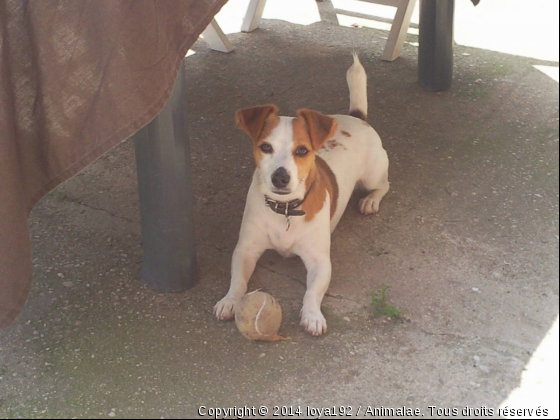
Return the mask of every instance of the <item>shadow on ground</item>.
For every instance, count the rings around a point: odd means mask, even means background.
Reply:
[[[402,58],[391,64],[378,60],[383,44],[376,31],[341,28],[325,22],[306,27],[266,20],[260,32],[230,36],[238,50],[230,56],[212,52],[201,42],[187,61],[196,205],[200,284],[182,295],[159,295],[144,288],[138,280],[141,263],[140,232],[133,149],[129,140],[41,201],[31,217],[34,259],[34,289],[25,311],[11,329],[0,332],[0,418],[49,417],[180,417],[196,415],[199,406],[285,405],[418,407],[428,415],[428,405],[443,407],[498,407],[519,383],[523,369],[558,315],[558,84],[534,68],[535,60],[458,47],[454,91],[441,94],[426,93],[416,85],[416,49],[408,44]],[[329,113],[345,113],[348,101],[345,76],[352,48],[358,50],[370,75],[370,123],[378,130],[391,157],[392,190],[377,217],[365,218],[358,213],[354,197],[333,239],[333,282],[325,307],[330,333],[319,340],[306,336],[297,325],[305,270],[299,260],[284,260],[272,253],[262,257],[250,287],[270,291],[282,304],[285,316],[282,332],[293,341],[269,345],[246,342],[231,324],[219,324],[212,316],[212,305],[227,291],[230,257],[236,242],[246,193],[253,169],[250,142],[234,127],[233,114],[238,107],[275,102],[286,116],[305,106]],[[387,283],[391,302],[405,313],[404,321],[374,318],[367,294],[376,290]]]

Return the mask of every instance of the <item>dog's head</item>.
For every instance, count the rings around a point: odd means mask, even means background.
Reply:
[[[316,153],[328,139],[334,135],[337,129],[337,122],[332,118],[315,111],[304,109],[298,111],[297,118],[278,117],[278,108],[274,105],[266,105],[252,108],[242,109],[237,112],[236,119],[237,125],[253,139],[255,161],[258,168],[261,183],[264,193],[279,199],[289,199],[302,198],[305,193],[307,180],[314,167]]]

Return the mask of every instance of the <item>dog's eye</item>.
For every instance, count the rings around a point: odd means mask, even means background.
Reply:
[[[261,151],[266,154],[270,154],[273,153],[273,148],[270,144],[266,143],[263,143],[260,147]]]
[[[302,146],[299,146],[296,150],[295,152],[296,156],[300,156],[301,157],[306,156],[309,152],[309,151],[306,147]]]

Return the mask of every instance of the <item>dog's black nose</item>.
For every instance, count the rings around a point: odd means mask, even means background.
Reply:
[[[284,167],[280,167],[273,173],[272,177],[272,181],[273,185],[277,188],[283,189],[284,188],[289,184],[290,180],[290,176]]]

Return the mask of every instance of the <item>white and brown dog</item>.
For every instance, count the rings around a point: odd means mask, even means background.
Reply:
[[[321,304],[331,281],[331,263],[330,254],[331,236],[341,217],[357,184],[361,184],[369,193],[360,201],[360,210],[364,215],[378,212],[380,202],[389,190],[388,172],[389,160],[378,133],[366,122],[367,110],[367,75],[356,54],[353,65],[346,74],[350,92],[350,115],[325,116],[318,112],[306,109],[299,110],[297,118],[279,117],[277,106],[269,105],[240,110],[237,114],[237,125],[251,137],[254,143],[254,155],[257,167],[249,190],[238,244],[233,255],[231,285],[228,293],[213,309],[219,321],[233,319],[236,305],[247,291],[248,282],[261,255],[268,249],[275,249],[285,257],[299,255],[307,268],[307,288],[301,313],[301,323],[307,332],[316,336],[326,333],[327,323],[321,311]]]

